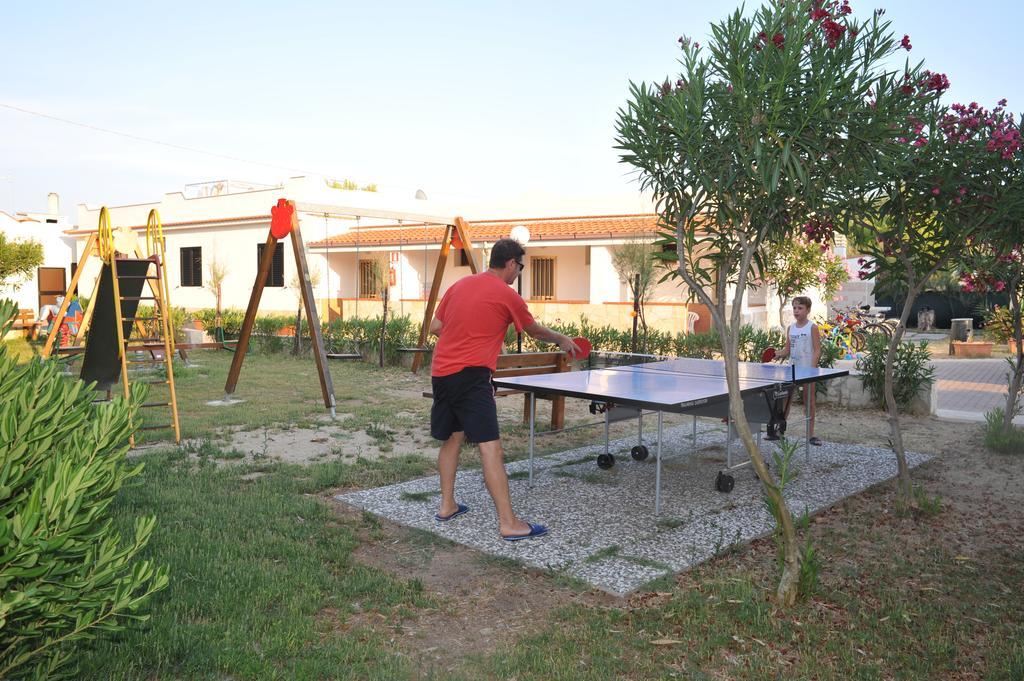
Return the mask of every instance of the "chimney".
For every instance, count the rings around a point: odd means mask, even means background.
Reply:
[[[52,216],[59,216],[60,208],[60,202],[58,193],[54,192],[50,192],[48,195],[48,214]]]

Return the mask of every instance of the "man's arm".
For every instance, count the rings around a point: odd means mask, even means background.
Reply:
[[[570,356],[575,357],[583,351],[567,336],[549,329],[535,321],[532,323],[523,327],[523,330],[532,337],[539,340],[557,344],[562,350],[570,354]]]
[[[435,317],[430,323],[428,330],[430,334],[439,337],[443,328],[443,324],[440,320]]]

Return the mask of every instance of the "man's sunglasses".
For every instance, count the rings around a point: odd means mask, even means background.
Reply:
[[[524,262],[520,260],[516,260],[517,265],[519,266],[519,270],[520,272],[524,270],[525,266]]]

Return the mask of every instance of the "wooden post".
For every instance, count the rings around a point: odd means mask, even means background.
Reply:
[[[382,325],[379,342],[379,364],[380,368],[384,368],[385,352],[386,328],[389,296],[389,286],[387,281],[382,291],[383,308],[382,315]]]
[[[638,333],[639,299],[638,294],[641,282],[641,276],[639,273],[635,275],[633,288],[634,294],[632,317],[632,351],[635,355],[637,351]]]
[[[66,292],[53,326],[41,353],[42,358],[48,358],[53,349],[53,345],[58,334],[60,325],[66,313],[71,301],[71,296],[76,287],[84,269],[84,266],[96,247],[97,233],[91,233],[87,240],[77,267]],[[91,310],[95,297],[95,292],[89,306]],[[85,322],[83,317],[83,327]]]
[[[442,238],[441,247],[436,266],[431,288],[425,308],[418,344],[421,349],[425,347],[430,325],[433,315],[450,247],[450,243],[453,226],[447,224]],[[417,373],[421,362],[422,353],[415,353],[412,364],[412,372]]]
[[[467,255],[467,259],[472,273],[477,275],[478,269],[473,252],[472,243],[469,236],[468,223],[461,217],[456,217],[453,225],[447,225],[442,238],[441,247],[435,272],[424,313],[424,317],[417,346],[421,350],[425,348],[428,335],[447,259],[451,246],[451,241],[453,234],[457,234]],[[417,372],[422,362],[422,352],[418,352],[414,356],[411,369],[413,373]]]
[[[238,341],[235,348],[235,352],[225,386],[225,397],[233,394],[235,390],[244,358],[247,351],[250,337],[261,297],[272,265],[278,239],[269,233],[248,305]]]
[[[297,212],[293,212],[292,219],[291,241],[295,257],[297,271],[299,272],[301,281],[303,302],[306,309],[307,321],[309,327],[314,357],[316,362],[325,406],[334,417],[336,405],[332,379],[329,371],[318,310],[314,300],[311,280],[297,217]],[[301,331],[297,327],[296,335]]]

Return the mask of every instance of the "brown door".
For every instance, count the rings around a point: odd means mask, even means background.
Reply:
[[[40,311],[44,305],[55,304],[57,295],[65,295],[67,290],[66,273],[65,268],[59,267],[39,267],[37,271],[38,280],[39,302]]]

